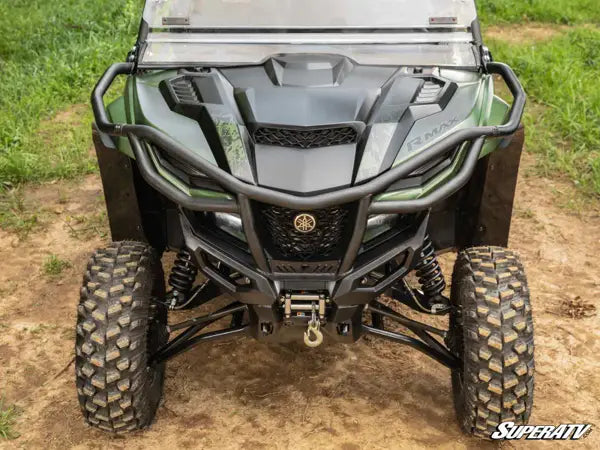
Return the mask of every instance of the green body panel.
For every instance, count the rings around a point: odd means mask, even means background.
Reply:
[[[110,104],[107,109],[110,120],[115,123],[129,123],[126,105],[126,97],[122,96]],[[114,141],[118,149],[129,157],[134,158],[133,151],[127,138],[122,136],[113,138]]]
[[[135,123],[148,125],[162,131],[181,144],[188,148],[190,152],[195,153],[213,164],[217,165],[210,147],[197,121],[174,112],[170,109],[158,88],[160,82],[164,79],[172,78],[176,75],[176,71],[162,71],[148,74],[144,76],[130,77],[133,94],[133,110]]]
[[[510,108],[509,105],[497,96],[493,96],[489,111],[486,115],[487,119],[484,125],[500,125],[506,122]],[[502,138],[488,138],[482,150],[480,157],[483,157],[496,150],[502,141]]]
[[[172,70],[164,70],[128,77],[124,94],[108,106],[109,117],[116,123],[133,123],[149,125],[166,133],[188,148],[217,166],[214,156],[198,122],[171,111],[159,90],[160,81],[176,76],[177,72]],[[474,80],[471,74],[471,79],[457,80],[459,87],[478,85],[477,94],[473,110],[467,118],[454,127],[430,142],[421,151],[453,132],[463,128],[480,125],[499,125],[505,122],[510,106],[494,94],[493,77],[484,76]],[[374,201],[398,201],[416,199],[426,196],[453,178],[460,169],[467,151],[467,145],[463,145],[453,163],[422,187],[384,193],[376,197]],[[161,166],[152,152],[150,152],[158,173],[187,195],[211,198],[232,198],[227,194],[207,190],[191,189],[184,183]],[[120,151],[132,158],[135,158],[127,137],[115,138],[115,143]],[[487,139],[480,156],[483,157],[499,148],[502,139]],[[394,165],[405,162],[399,158]]]
[[[192,151],[198,152],[212,163],[217,165],[209,146],[204,137],[197,122],[172,112],[166,105],[158,90],[158,86],[162,80],[170,78],[176,75],[176,71],[159,71],[140,76],[130,76],[127,80],[124,94],[108,106],[110,118],[117,123],[142,124],[151,126],[161,130],[188,147]],[[165,170],[158,162],[153,152],[149,152],[159,174],[183,192],[194,197],[231,199],[230,195],[214,191],[199,189],[191,189],[175,176]],[[115,143],[120,151],[134,159],[135,158],[128,139],[124,137],[115,138]],[[175,122],[176,120],[188,130],[188,139],[197,136],[200,146],[190,146],[189,141],[178,139],[180,129]],[[173,120],[166,122],[161,122],[161,117],[169,116]],[[154,115],[150,118],[143,111],[154,111]],[[144,107],[140,102],[140,96]],[[178,117],[173,117],[174,113]]]

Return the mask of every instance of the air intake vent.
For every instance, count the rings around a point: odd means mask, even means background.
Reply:
[[[334,146],[339,145],[352,144],[356,142],[358,137],[357,131],[353,127],[326,128],[305,130],[301,130],[282,128],[273,128],[261,127],[256,130],[253,136],[256,144],[306,149]]]
[[[414,103],[434,103],[438,98],[444,86],[435,81],[430,80],[426,80],[421,89]]]
[[[199,99],[191,79],[185,77],[181,77],[170,81],[172,92],[176,98],[176,102],[180,104],[189,105],[198,105],[201,103]]]
[[[275,261],[271,261],[271,267],[274,272],[284,274],[296,274],[309,273],[313,274],[326,273],[335,273],[338,269],[339,265],[339,261],[312,262]]]

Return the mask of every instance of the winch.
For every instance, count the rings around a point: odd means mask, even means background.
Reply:
[[[308,347],[315,348],[321,345],[323,341],[323,334],[320,330],[321,326],[326,320],[326,311],[330,301],[326,294],[321,294],[293,293],[289,292],[282,296],[280,300],[283,306],[285,325],[289,326],[293,325],[297,325],[300,320],[303,323],[308,320],[307,329],[304,334],[304,342]]]

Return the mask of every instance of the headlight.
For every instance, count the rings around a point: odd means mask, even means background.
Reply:
[[[394,214],[383,214],[379,215],[375,215],[369,217],[365,234],[362,242],[368,242],[382,235],[391,230],[395,227],[398,222],[398,215]]]
[[[230,235],[246,243],[246,237],[243,228],[242,221],[240,216],[236,214],[224,213],[218,212],[214,214],[215,223],[216,227]]]

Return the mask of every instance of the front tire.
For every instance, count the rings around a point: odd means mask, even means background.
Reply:
[[[76,380],[79,402],[86,422],[92,426],[111,432],[133,431],[147,427],[153,420],[162,395],[165,365],[148,366],[148,357],[168,341],[166,306],[153,300],[163,299],[165,293],[164,276],[160,260],[154,250],[146,244],[131,242],[118,242],[96,251],[90,258],[84,278],[78,310],[76,348]]]
[[[528,285],[523,267],[516,253],[497,247],[478,247],[465,250],[459,253],[453,272],[451,298],[453,309],[450,318],[449,346],[452,351],[460,357],[463,364],[452,372],[452,382],[454,402],[458,420],[465,433],[489,439],[499,423],[510,421],[519,424],[526,424],[530,416],[533,402],[534,380],[534,352],[533,325]]]

